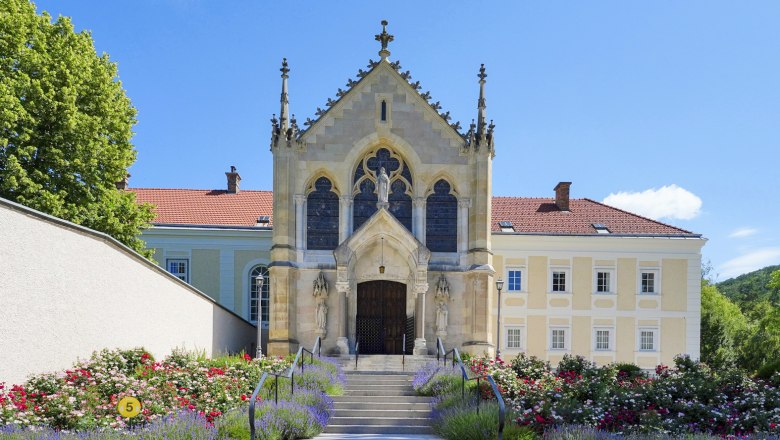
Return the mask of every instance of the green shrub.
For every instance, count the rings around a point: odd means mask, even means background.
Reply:
[[[557,367],[557,372],[559,375],[567,372],[579,375],[585,375],[591,371],[597,369],[597,367],[595,363],[588,360],[580,355],[575,355],[565,354]]]
[[[434,418],[433,427],[437,434],[448,440],[483,440],[497,437],[498,427],[498,405],[494,402],[481,404],[479,414],[474,406],[461,400],[459,404],[449,408],[436,411]],[[503,436],[504,440],[531,440],[537,437],[535,433],[528,428],[512,424],[512,416],[507,412]]]
[[[612,365],[616,370],[617,377],[620,379],[629,379],[642,378],[647,377],[645,373],[638,365],[631,363],[616,363]]]
[[[774,375],[780,371],[780,358],[773,360],[766,363],[759,368],[757,372],[756,377],[761,379],[768,380]]]

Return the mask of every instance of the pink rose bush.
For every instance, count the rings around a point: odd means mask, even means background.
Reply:
[[[230,409],[244,406],[263,371],[280,372],[290,367],[290,361],[280,358],[265,358],[253,359],[247,355],[224,357],[212,360],[181,352],[175,352],[159,363],[142,348],[130,350],[104,350],[93,354],[90,359],[78,362],[69,370],[32,376],[22,385],[9,386],[0,382],[0,427],[7,425],[24,426],[46,426],[57,429],[82,431],[97,428],[121,429],[151,422],[181,411],[193,412],[210,423]],[[140,415],[131,419],[120,417],[115,406],[125,396],[135,396],[144,406]]]
[[[466,363],[471,377],[478,375],[490,375],[495,379],[509,411],[508,418],[517,426],[530,428],[538,433],[554,433],[572,426],[603,432],[680,436],[706,434],[722,437],[775,436],[780,434],[780,373],[767,380],[754,379],[737,370],[715,371],[704,364],[683,356],[676,357],[674,366],[659,365],[650,375],[629,364],[616,364],[599,367],[580,356],[565,356],[555,370],[546,362],[521,354],[510,362],[481,357],[469,359]],[[434,414],[448,414],[444,408],[454,400],[460,401],[460,374],[449,367],[428,366],[418,374],[416,388],[420,393],[441,390],[452,395],[438,395],[438,402],[444,402],[446,406],[435,409]],[[485,399],[492,399],[492,393],[485,382],[477,391],[473,382],[467,386],[467,393]],[[448,386],[434,386],[443,383]]]

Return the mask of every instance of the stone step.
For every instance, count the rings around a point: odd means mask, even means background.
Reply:
[[[343,417],[335,416],[330,418],[328,426],[345,425],[352,425],[350,426],[360,425],[364,426],[369,425],[400,426],[429,426],[430,422],[430,419],[426,417],[364,417]]]
[[[434,430],[429,426],[404,426],[382,425],[328,425],[324,432],[329,434],[332,433],[357,434],[376,434],[383,435],[383,439],[386,435],[400,434],[434,435]]]
[[[359,387],[365,385],[388,386],[397,386],[410,387],[412,383],[411,379],[396,379],[391,376],[388,378],[377,379],[376,377],[369,376],[365,378],[357,377],[348,377],[346,385],[348,387]]]
[[[332,396],[334,403],[344,402],[371,403],[430,403],[431,397],[413,395],[403,396],[382,396],[381,401],[374,396],[344,395],[340,396]]]
[[[345,391],[355,390],[359,389],[374,390],[387,390],[391,391],[402,390],[413,390],[409,384],[397,384],[389,383],[391,384],[381,383],[370,383],[363,382],[355,384],[347,384]]]
[[[353,418],[372,418],[376,419],[393,418],[406,418],[429,419],[431,412],[431,408],[429,407],[426,409],[419,410],[403,409],[367,409],[363,408],[359,409],[349,409],[335,408],[334,417]]]
[[[400,389],[362,388],[360,389],[347,389],[343,392],[345,396],[374,396],[379,397],[402,396],[416,396],[416,393],[410,388]]]
[[[429,411],[431,406],[429,401],[419,402],[388,402],[384,401],[380,402],[360,400],[358,401],[334,401],[334,408],[336,411],[344,409],[373,410],[404,411]]]

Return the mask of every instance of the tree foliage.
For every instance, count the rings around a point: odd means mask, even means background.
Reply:
[[[153,217],[151,206],[137,206],[133,193],[116,190],[115,183],[126,176],[128,167],[135,161],[135,152],[130,141],[136,113],[117,78],[117,67],[106,54],[97,55],[89,32],[75,33],[69,17],[60,17],[55,21],[46,13],[38,15],[33,4],[25,0],[1,0],[0,5],[0,196],[50,214],[108,234],[141,253],[145,247],[137,235]]]
[[[703,280],[702,284],[701,301],[702,312],[701,319],[701,360],[717,369],[736,367],[740,360],[742,342],[748,332],[748,322],[739,307],[719,292],[716,287]]]
[[[777,306],[780,306],[780,275],[773,276],[773,273],[779,272],[780,266],[770,266],[718,283],[717,286],[723,294],[733,301],[743,306],[753,303],[757,303],[763,300],[768,300]],[[777,281],[772,283],[775,278]]]

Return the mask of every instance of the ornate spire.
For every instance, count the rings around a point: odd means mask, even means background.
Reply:
[[[485,87],[486,80],[487,75],[485,72],[485,67],[482,63],[478,74],[480,89],[478,104],[477,133],[478,137],[485,134],[486,122],[486,110]]]
[[[386,28],[388,24],[388,20],[382,20],[381,25],[382,23],[383,28],[382,33],[375,36],[375,40],[381,42],[381,50],[378,52],[382,60],[386,60],[390,55],[390,51],[387,49],[388,43],[394,41],[394,36],[387,33]]]
[[[286,58],[283,58],[282,67],[280,68],[282,81],[281,101],[280,120],[280,128],[282,132],[286,132],[289,127],[289,112],[288,89],[287,82],[289,70]]]

